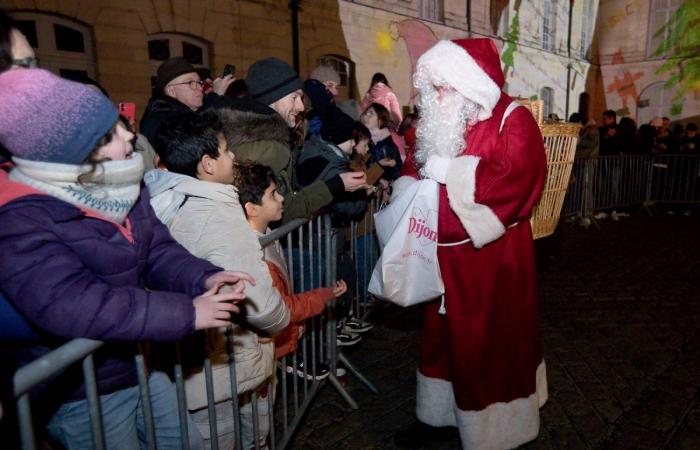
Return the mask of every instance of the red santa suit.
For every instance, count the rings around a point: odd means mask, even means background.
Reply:
[[[431,426],[458,426],[464,449],[489,449],[514,448],[537,437],[539,429],[539,409],[547,399],[546,375],[538,317],[534,247],[529,219],[532,210],[538,200],[546,178],[546,156],[540,131],[530,112],[523,107],[513,108],[512,99],[501,91],[504,79],[495,45],[489,38],[439,42],[421,57],[418,63],[430,66],[448,86],[481,106],[477,122],[465,132],[467,148],[450,162],[440,192],[438,239],[440,244],[462,243],[438,247],[438,258],[445,287],[444,306],[447,313],[439,314],[440,301],[432,302],[426,305],[417,378],[417,417]],[[419,170],[407,160],[404,173],[417,179]]]

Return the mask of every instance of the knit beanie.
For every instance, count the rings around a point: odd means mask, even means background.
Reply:
[[[313,109],[321,110],[331,105],[333,98],[332,96],[324,84],[317,80],[313,79],[309,79],[303,82],[303,91],[310,101]]]
[[[164,62],[158,67],[155,86],[155,91],[156,95],[164,95],[164,90],[168,83],[179,76],[189,73],[197,73],[197,69],[186,59],[182,57],[177,57],[175,58],[171,58]]]
[[[323,83],[327,81],[331,81],[337,84],[340,84],[340,79],[339,75],[332,66],[326,64],[322,64],[317,67],[310,73],[309,78],[314,79]]]
[[[356,123],[353,119],[341,111],[336,106],[328,110],[321,118],[321,138],[336,145],[343,143],[353,138],[355,133]]]
[[[298,74],[294,71],[290,65],[279,59],[273,57],[269,57],[255,62],[249,69],[246,78],[246,82],[250,96],[265,105],[269,105],[295,91],[302,88],[303,83]]]
[[[39,69],[17,69],[0,73],[0,142],[13,155],[24,159],[69,164],[81,164],[95,148],[100,140],[113,129],[119,114],[114,106],[104,95],[85,85],[60,78],[45,70]]]

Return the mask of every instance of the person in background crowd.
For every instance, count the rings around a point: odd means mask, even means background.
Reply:
[[[225,96],[231,98],[240,98],[247,97],[249,94],[247,85],[244,79],[237,79],[229,86],[225,93]]]
[[[582,126],[579,135],[579,140],[577,144],[576,153],[576,158],[597,158],[599,153],[599,132],[594,120],[589,120],[587,124],[585,117],[578,113],[574,113],[569,117],[569,122],[573,123],[577,123]]]
[[[20,32],[12,18],[0,9],[0,72],[11,69],[18,68],[33,68],[38,67],[38,61],[31,46],[24,35]]]
[[[376,162],[384,168],[384,174],[383,178],[390,182],[398,178],[400,173],[403,162],[398,149],[392,138],[389,126],[390,122],[390,115],[388,110],[378,103],[373,103],[366,108],[361,117],[361,121],[370,131],[372,135],[372,142],[370,146],[370,153],[372,157],[372,161]]]
[[[390,121],[385,125],[392,130],[396,130],[403,120],[400,104],[396,96],[392,90],[386,77],[383,73],[376,72],[371,79],[370,87],[363,98],[361,105],[361,109],[364,114],[368,107],[374,103],[378,103],[387,109],[390,113]]]
[[[97,354],[95,363],[105,442],[108,449],[133,449],[145,446],[145,428],[134,360],[137,341],[178,341],[194,331],[229,325],[232,312],[240,311],[234,303],[245,298],[243,280],[254,281],[245,273],[229,272],[193,256],[175,242],[148,204],[146,190],[140,187],[144,163],[130,145],[133,136],[119,123],[117,109],[101,94],[81,84],[64,80],[43,69],[22,69],[0,73],[0,141],[12,154],[16,167],[7,174],[0,172],[0,291],[38,331],[41,339],[12,352],[21,367],[75,337],[109,341]],[[39,411],[49,416],[48,433],[67,449],[92,448],[91,421],[82,376],[68,370],[40,394],[44,408]],[[147,379],[159,449],[181,448],[181,433],[174,385],[163,372],[151,371]],[[192,448],[202,448],[201,437],[193,425],[189,432]],[[233,284],[233,290],[216,294],[222,284]]]
[[[639,154],[640,148],[639,138],[635,121],[629,117],[624,117],[620,119],[618,127],[618,140],[620,151],[623,154],[628,155]]]
[[[321,82],[327,89],[337,107],[343,112],[355,120],[359,120],[361,112],[360,106],[355,99],[350,98],[344,101],[339,101],[339,88],[341,84],[340,76],[332,66],[325,64],[321,64],[309,74],[309,78]]]
[[[233,337],[237,379],[237,391],[241,398],[241,432],[245,449],[255,446],[250,391],[258,391],[259,431],[264,441],[270,426],[267,410],[267,385],[274,373],[274,346],[270,337],[284,329],[289,324],[289,312],[277,290],[263,261],[258,238],[247,224],[234,185],[234,155],[228,148],[221,121],[214,112],[197,113],[190,112],[168,119],[159,129],[155,148],[165,169],[147,172],[144,179],[151,196],[151,203],[157,215],[177,241],[195,255],[227,269],[244,268],[255,278],[256,284],[246,289],[246,301],[241,307],[244,313]],[[234,417],[231,405],[231,385],[226,332],[218,330],[208,333],[207,356],[212,360],[217,422],[219,427],[219,446],[232,449],[235,441]],[[188,405],[194,420],[207,442],[210,438],[204,368],[201,361],[185,361],[189,363],[185,383]]]
[[[394,195],[398,195],[418,178],[428,177],[440,184],[437,241],[447,245],[438,247],[437,256],[445,290],[444,301],[436,300],[425,304],[417,379],[416,412],[419,422],[395,435],[395,442],[402,447],[415,448],[457,429],[464,449],[513,449],[536,438],[539,430],[539,409],[548,399],[545,363],[538,316],[535,262],[530,217],[545,184],[547,168],[545,148],[538,126],[531,113],[502,91],[505,80],[497,47],[491,39],[465,39],[453,41],[439,41],[418,59],[413,82],[420,96],[421,114],[415,165],[405,165],[405,175],[394,183]]]
[[[670,124],[671,122],[669,117],[664,116],[663,118],[662,116],[662,126],[665,128],[670,130],[671,128]]]
[[[307,140],[312,136],[316,136],[320,134],[321,126],[321,119],[327,112],[330,108],[337,108],[333,102],[333,98],[329,90],[320,82],[314,79],[309,79],[304,81],[303,88],[306,98],[308,98],[311,104],[311,108],[306,115],[306,120],[308,120],[308,130],[306,138]]]
[[[184,58],[179,57],[169,59],[160,65],[157,72],[154,94],[149,101],[140,123],[140,131],[153,146],[157,134],[158,128],[164,121],[171,117],[188,112],[200,110],[204,105],[205,95],[203,91],[204,83],[200,78],[199,74],[192,64]],[[234,80],[230,75],[225,78],[218,78],[213,81],[213,92],[206,97],[208,104],[216,99],[219,95],[223,95]]]
[[[692,122],[686,125],[685,132],[680,142],[680,153],[689,155],[692,154],[700,154],[700,135],[698,135],[698,125]]]
[[[302,187],[318,180],[327,180],[340,174],[351,172],[352,153],[355,146],[356,122],[337,108],[331,108],[323,118],[320,136],[315,136],[307,141],[297,163],[298,182]],[[353,192],[349,192],[337,197],[327,207],[332,216],[334,227],[345,228],[351,222],[363,219],[368,206],[368,195],[364,189]],[[357,319],[348,318],[352,315],[350,299],[354,296],[349,295],[339,304],[341,313],[337,341],[339,346],[354,345],[362,339],[349,328],[355,326],[357,332],[367,331],[366,325]],[[349,241],[339,243],[337,247],[338,255],[337,262],[338,272],[341,278],[349,280],[351,294],[355,292],[355,270],[349,256]],[[345,327],[346,317],[351,324]],[[360,171],[364,175],[364,171]]]
[[[608,110],[603,113],[603,126],[600,127],[599,131],[600,135],[599,144],[599,156],[605,156],[618,155],[620,152],[617,134],[617,117],[615,111],[611,110]]]
[[[26,38],[17,28],[13,19],[2,10],[0,10],[0,73],[11,69],[37,67],[38,63],[33,50]],[[6,164],[10,164],[10,153],[0,145],[0,166]]]

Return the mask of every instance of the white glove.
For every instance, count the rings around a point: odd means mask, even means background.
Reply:
[[[424,168],[425,175],[441,184],[445,184],[448,170],[450,163],[452,159],[448,157],[441,156],[433,155],[428,158]]]

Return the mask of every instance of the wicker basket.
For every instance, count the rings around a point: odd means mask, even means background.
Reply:
[[[575,152],[581,125],[569,123],[562,124],[544,124],[540,125],[541,130],[544,140],[547,157],[547,179],[539,201],[532,213],[531,223],[533,234],[533,239],[538,239],[552,234],[557,226],[567,190],[574,160]]]
[[[517,98],[516,101],[530,110],[541,129],[544,141],[547,157],[547,179],[539,201],[533,210],[531,221],[533,240],[552,235],[557,226],[567,190],[575,156],[575,152],[580,130],[580,125],[573,123],[543,123],[543,101]]]

